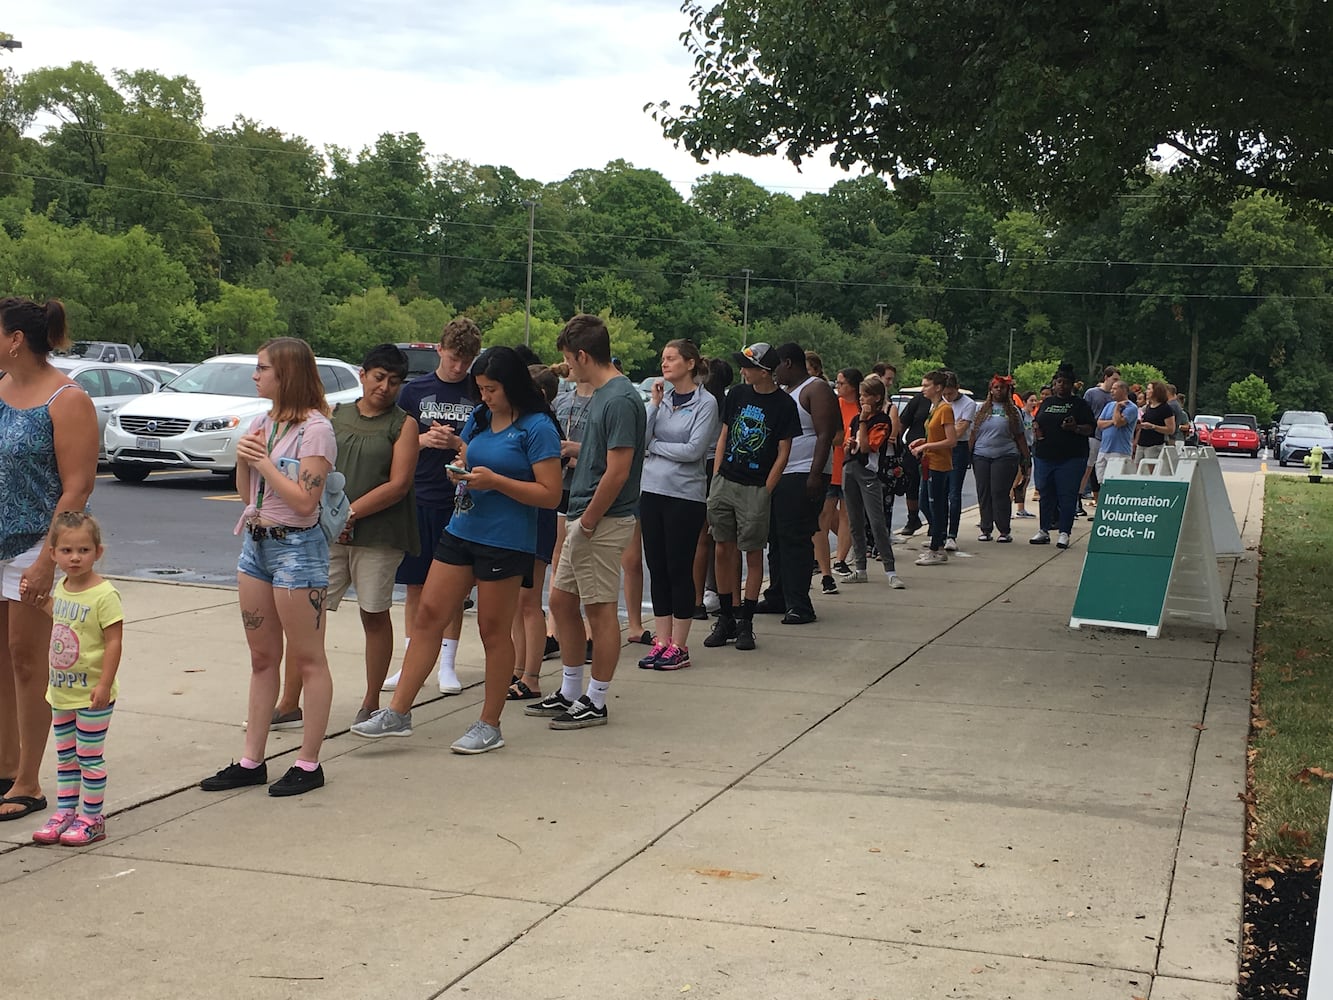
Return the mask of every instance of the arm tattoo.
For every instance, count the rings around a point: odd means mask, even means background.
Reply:
[[[316,492],[322,490],[325,481],[324,476],[306,471],[301,473],[300,480],[308,492]]]
[[[241,614],[245,630],[258,630],[266,619],[256,611],[252,612],[241,608]]]
[[[326,593],[326,589],[311,589],[309,593],[309,599],[315,612],[315,620],[314,625],[316,632],[320,629],[323,617],[324,604]]]

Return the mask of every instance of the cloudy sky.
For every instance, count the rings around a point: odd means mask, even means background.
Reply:
[[[24,44],[8,61],[18,73],[84,59],[102,70],[148,68],[193,78],[203,90],[207,125],[224,125],[240,113],[320,145],[335,144],[359,150],[382,132],[417,131],[431,153],[509,167],[546,183],[619,157],[660,172],[685,194],[698,175],[716,170],[742,174],[775,191],[823,190],[847,174],[820,159],[797,170],[784,159],[732,156],[703,167],[667,141],[641,107],[652,100],[688,101],[691,60],[678,38],[689,23],[673,0],[361,0],[221,0],[200,8],[174,0],[32,0],[7,5],[0,26]]]

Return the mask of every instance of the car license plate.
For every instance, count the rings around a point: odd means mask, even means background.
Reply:
[[[156,451],[160,451],[161,442],[160,439],[153,437],[136,437],[136,448],[141,450]]]

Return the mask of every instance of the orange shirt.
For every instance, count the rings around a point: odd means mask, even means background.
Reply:
[[[941,401],[933,409],[926,425],[927,443],[947,441],[946,428],[956,422],[953,409],[947,402]],[[921,453],[925,460],[922,468],[938,472],[947,472],[952,470],[952,449],[927,449]]]
[[[839,396],[838,401],[842,422],[842,428],[844,439],[848,438],[848,432],[851,419],[860,413],[860,407],[858,402],[845,399]],[[843,481],[843,465],[845,458],[845,444],[837,446],[833,449],[833,468],[831,485],[841,485]]]

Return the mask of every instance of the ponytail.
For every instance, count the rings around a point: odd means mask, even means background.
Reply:
[[[8,333],[23,332],[26,346],[35,355],[43,359],[53,350],[59,350],[68,346],[67,322],[65,310],[60,300],[48,299],[43,306],[26,298],[8,297],[0,300],[0,326]]]

